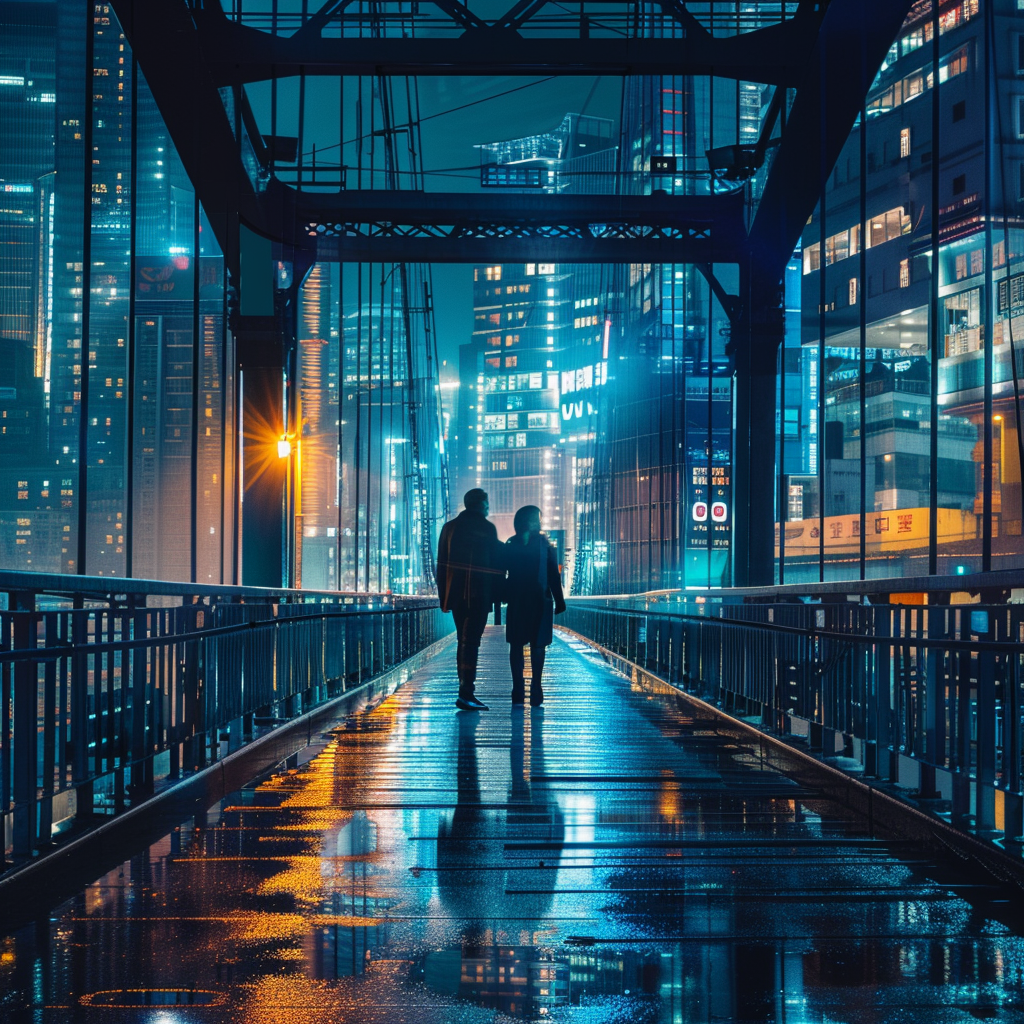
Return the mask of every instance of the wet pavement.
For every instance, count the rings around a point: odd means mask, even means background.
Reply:
[[[1005,893],[938,867],[922,848],[870,836],[865,823],[763,766],[756,751],[717,731],[669,693],[648,692],[616,675],[584,646],[557,638],[547,660],[544,709],[509,709],[507,647],[493,627],[485,638],[478,691],[493,709],[485,713],[456,712],[453,645],[378,706],[342,721],[310,763],[257,781],[103,876],[32,926],[0,939],[0,1019],[16,1021],[283,1022],[476,1022],[521,1019],[584,1022],[895,1022],[1024,1021],[1024,942],[1011,925]]]

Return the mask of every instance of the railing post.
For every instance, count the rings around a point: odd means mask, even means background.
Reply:
[[[35,661],[24,658],[14,663],[13,695],[14,717],[13,742],[13,792],[14,804],[13,827],[13,855],[16,862],[28,859],[32,856],[37,840],[37,762],[38,729],[37,668]],[[13,607],[13,646],[15,650],[26,650],[36,647],[33,595],[18,592],[10,595],[10,603]]]
[[[929,646],[925,651],[923,659],[919,657],[919,663],[924,665],[923,677],[918,679],[919,691],[923,690],[924,706],[924,734],[925,748],[921,766],[920,794],[922,798],[934,799],[939,796],[936,786],[936,769],[944,758],[945,742],[945,688],[943,684],[941,668],[943,660],[943,652],[938,648]],[[930,607],[926,612],[929,641],[946,637],[946,611],[940,607]]]
[[[42,729],[41,794],[38,833],[43,840],[48,840],[52,833],[53,817],[53,803],[56,775],[56,741],[58,726],[57,699],[57,663],[53,660],[47,660],[41,665],[43,676],[43,724]],[[57,632],[57,614],[50,612],[39,616],[43,626],[43,642],[50,647]]]
[[[872,697],[872,707],[874,722],[875,752],[875,772],[878,777],[891,781],[895,781],[896,754],[892,729],[891,675],[892,669],[892,638],[893,611],[883,606],[875,616],[876,632],[875,676]]]
[[[976,824],[978,829],[988,831],[995,828],[995,764],[996,758],[995,657],[990,651],[980,651],[978,659],[977,701],[976,707],[977,735],[976,749],[977,753],[976,781]]]
[[[76,817],[87,818],[92,817],[94,788],[89,768],[89,720],[90,716],[88,670],[88,614],[82,607],[81,597],[76,597],[72,618],[71,639],[74,650],[71,660],[71,721],[72,743],[72,779],[76,789]]]

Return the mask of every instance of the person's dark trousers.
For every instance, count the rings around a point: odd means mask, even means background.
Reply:
[[[466,699],[474,696],[479,647],[486,624],[490,605],[480,605],[458,600],[452,609],[457,635],[457,669],[459,681],[459,696]]]
[[[513,684],[511,698],[513,703],[525,702],[525,666],[524,647],[513,644],[510,648],[509,660]],[[543,702],[542,675],[545,661],[546,649],[543,645],[530,645],[531,667],[531,704],[538,705]]]

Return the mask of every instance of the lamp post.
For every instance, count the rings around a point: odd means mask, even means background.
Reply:
[[[278,458],[286,460],[284,504],[285,535],[283,576],[289,588],[301,588],[301,443],[296,440],[293,445],[294,434],[282,434],[277,443]]]

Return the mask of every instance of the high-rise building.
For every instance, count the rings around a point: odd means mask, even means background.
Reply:
[[[805,369],[813,383],[800,410],[821,425],[808,464],[796,468],[788,451],[782,470],[786,526],[779,543],[780,572],[786,581],[972,571],[1020,566],[1021,507],[1018,384],[1023,365],[1018,347],[1024,337],[1024,236],[1018,226],[1022,159],[1018,5],[1010,0],[915,3],[872,88],[861,117],[825,185],[825,197],[804,234],[802,264],[802,337]],[[782,417],[794,414],[787,398]]]
[[[5,27],[0,44],[0,244],[4,253],[3,275],[0,281],[0,339],[26,342],[34,347],[33,375],[42,379],[45,356],[45,314],[41,317],[40,305],[45,304],[47,239],[46,232],[49,210],[50,177],[54,167],[55,61],[54,33],[57,11],[52,4],[0,2],[0,23]]]
[[[56,55],[54,41],[57,9],[51,4],[2,3],[0,11],[0,121],[0,347],[0,564],[20,569],[59,570],[60,493],[47,457],[46,429],[49,376],[50,314],[52,310],[55,92]]]
[[[110,5],[64,1],[0,4],[0,366],[5,378],[0,407],[20,442],[0,466],[0,561],[4,567],[217,582],[232,572],[223,527],[230,472],[224,443],[233,419],[225,401],[231,399],[223,263],[211,231],[202,232],[202,211]]]
[[[622,294],[620,317],[609,334],[608,392],[602,405],[594,470],[595,520],[589,541],[580,546],[580,588],[594,592],[623,592],[727,583],[730,577],[732,424],[731,366],[725,352],[729,320],[700,272],[691,265],[635,264],[621,268],[615,291]],[[711,191],[703,147],[736,140],[740,122],[751,117],[756,93],[745,84],[667,77],[627,78],[624,95],[619,180],[622,190],[641,194],[658,188],[674,194],[697,194]],[[731,289],[730,268],[708,267]]]
[[[531,503],[541,508],[545,529],[556,543],[568,578],[572,579],[581,502],[577,494],[588,483],[593,461],[598,396],[607,376],[607,348],[611,317],[611,269],[604,267],[536,263],[474,268],[474,340],[460,352],[459,493],[475,485],[489,491],[492,515],[502,536],[511,534],[514,510]],[[608,193],[615,190],[614,124],[608,119],[569,112],[551,132],[481,145],[481,185],[516,192]],[[522,379],[533,395],[506,396],[508,391],[523,390]],[[581,499],[585,510],[592,498]]]
[[[429,296],[429,280],[423,267],[401,264],[349,265],[342,270],[335,306],[340,310],[340,408],[338,426],[338,457],[337,560],[340,589],[402,593],[434,593],[433,546],[447,511],[439,392],[429,304],[409,308],[419,295]]]
[[[563,517],[567,504],[564,481],[564,459],[560,450],[559,371],[571,324],[572,278],[553,264],[530,263],[474,267],[474,333],[460,355],[460,438],[461,486],[481,486],[490,496],[491,517],[501,537],[512,535],[514,511],[527,504],[540,507],[546,533],[562,542]]]
[[[309,589],[338,589],[337,563],[338,493],[339,339],[336,314],[332,315],[335,305],[337,268],[318,263],[312,269],[303,287],[298,337],[301,452],[301,462],[298,480],[299,499],[295,526],[299,584]]]

